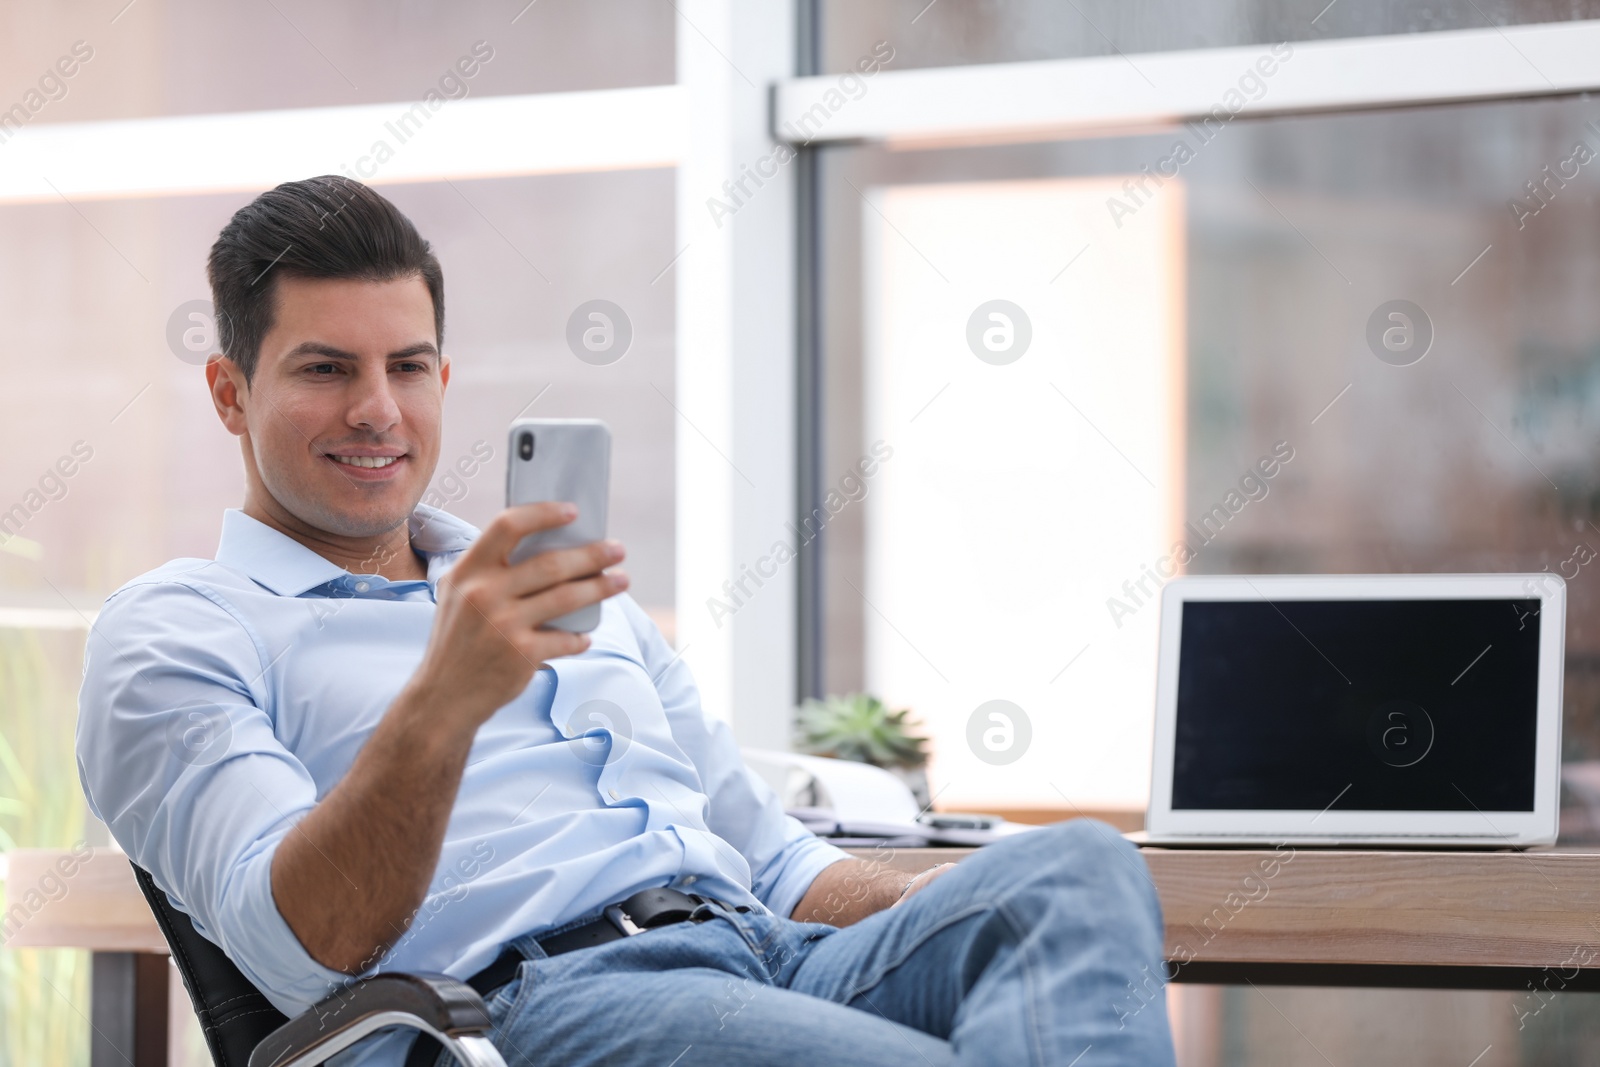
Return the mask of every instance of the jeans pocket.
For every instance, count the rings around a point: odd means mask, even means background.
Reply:
[[[515,1018],[522,1004],[537,983],[533,973],[536,960],[524,959],[518,968],[516,976],[496,990],[485,1000],[485,1008],[495,1031],[503,1028],[507,1020]]]

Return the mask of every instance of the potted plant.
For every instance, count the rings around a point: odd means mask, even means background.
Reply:
[[[796,717],[795,744],[798,751],[806,754],[852,760],[887,770],[903,780],[924,809],[931,803],[926,772],[928,738],[913,732],[909,723],[910,709],[890,710],[878,697],[865,693],[830,695],[824,700],[808,699],[801,704]]]

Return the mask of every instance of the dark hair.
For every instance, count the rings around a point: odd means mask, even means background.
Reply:
[[[275,279],[280,276],[357,279],[381,282],[419,275],[428,287],[434,310],[436,342],[443,349],[444,305],[442,270],[427,241],[392,203],[360,182],[334,174],[280,184],[236,212],[211,247],[207,267],[222,352],[241,368],[248,383],[257,367],[260,344],[274,322]]]

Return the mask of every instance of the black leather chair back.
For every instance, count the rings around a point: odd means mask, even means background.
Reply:
[[[263,1039],[288,1021],[245,977],[219,947],[197,932],[188,916],[174,907],[146,871],[134,865],[135,876],[167,941],[200,1022],[209,1049],[216,1067],[246,1067],[250,1054]]]

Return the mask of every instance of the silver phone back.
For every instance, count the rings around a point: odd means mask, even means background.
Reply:
[[[603,421],[590,419],[524,419],[513,422],[508,436],[507,506],[544,501],[569,501],[577,505],[579,515],[569,524],[526,536],[509,555],[512,564],[544,551],[584,545],[603,539],[606,533],[609,480],[610,431]],[[545,627],[587,633],[600,624],[601,608],[598,603],[549,621]],[[523,433],[533,434],[533,456],[524,459],[519,442]]]

